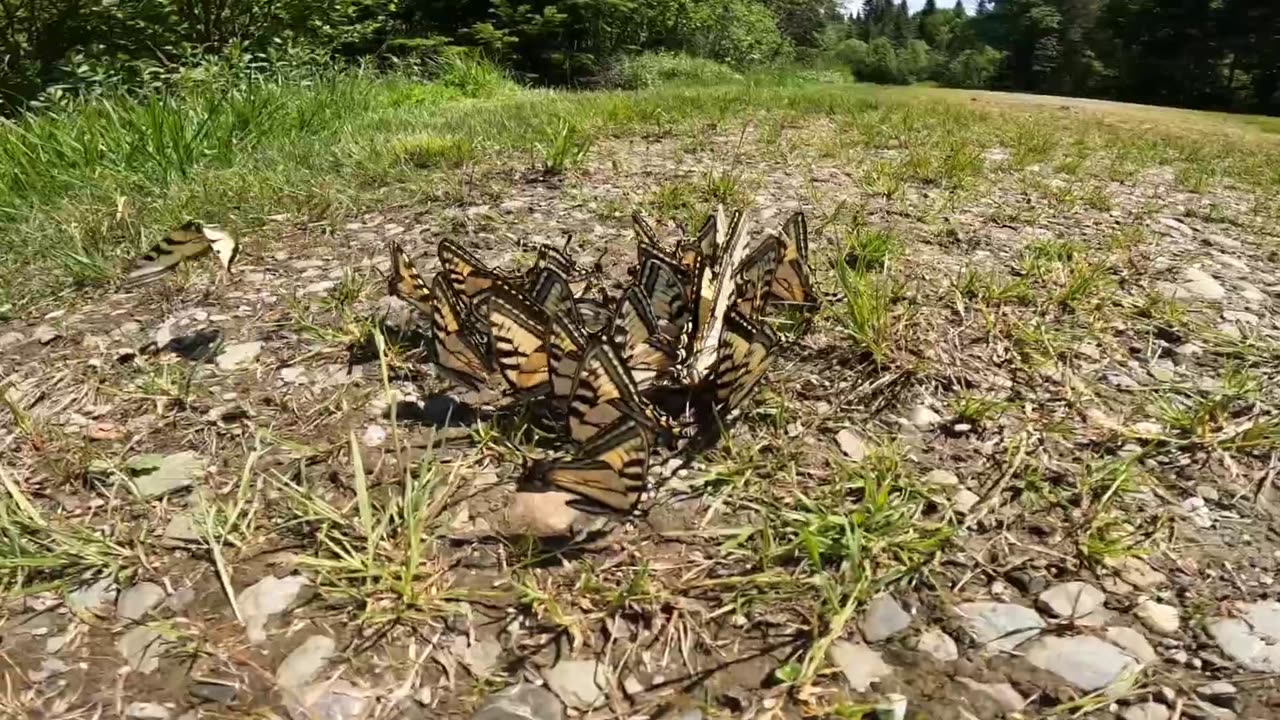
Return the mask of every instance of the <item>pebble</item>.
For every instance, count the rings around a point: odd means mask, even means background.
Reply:
[[[606,669],[595,660],[564,660],[541,673],[548,686],[569,708],[577,710],[589,710],[603,705],[607,698],[608,679]]]
[[[1019,645],[1035,637],[1045,625],[1044,621],[1033,609],[1010,603],[973,602],[960,604],[956,609],[962,619],[963,624],[976,642],[988,649],[999,651],[1012,651]]]
[[[333,639],[324,635],[312,635],[295,648],[281,663],[276,670],[275,678],[277,685],[283,688],[298,688],[312,681],[319,674],[335,651],[336,645]]]
[[[41,667],[37,670],[30,672],[29,676],[32,682],[40,683],[49,678],[54,677],[63,673],[70,669],[70,666],[58,658],[45,658],[42,662]]]
[[[953,662],[959,658],[958,648],[956,642],[944,632],[936,628],[929,628],[916,640],[915,649],[928,655],[938,662]]]
[[[117,649],[133,670],[146,674],[153,672],[158,668],[160,657],[163,653],[167,644],[158,631],[144,625],[138,625],[126,632],[117,642]]]
[[[922,479],[925,484],[946,487],[959,487],[959,480],[955,473],[942,469],[936,469],[926,474]]]
[[[229,705],[235,702],[238,690],[235,686],[222,683],[210,682],[197,682],[188,687],[188,694],[198,699],[223,705]]]
[[[171,711],[166,707],[157,703],[145,702],[133,702],[126,706],[124,714],[126,718],[137,720],[168,720],[171,716]]]
[[[68,607],[75,611],[82,611],[93,612],[111,602],[113,593],[111,591],[114,585],[114,580],[109,577],[97,580],[90,585],[82,587],[69,594],[66,601]]]
[[[258,644],[266,640],[265,624],[272,615],[282,612],[295,600],[301,589],[309,583],[302,575],[291,575],[283,578],[267,577],[242,591],[236,599],[244,620],[247,636],[251,644]]]
[[[562,720],[564,716],[563,704],[553,693],[540,686],[528,683],[517,683],[489,696],[470,720]]]
[[[280,380],[285,383],[292,384],[307,381],[306,368],[301,366],[291,366],[280,369],[279,374]]]
[[[1026,660],[1038,668],[1051,672],[1077,687],[1090,693],[1109,686],[1134,672],[1138,666],[1135,660],[1115,646],[1098,638],[1089,636],[1060,637],[1056,636],[1047,636],[1036,639],[1025,651]]]
[[[25,339],[23,335],[17,332],[11,332],[13,331],[0,334],[0,352],[14,346],[21,344]]]
[[[930,430],[942,423],[943,419],[940,415],[926,405],[922,404],[912,409],[909,419],[912,425],[921,430]]]
[[[989,697],[1006,713],[1017,713],[1027,704],[1027,700],[1009,683],[982,683],[966,677],[957,678],[962,684]]]
[[[166,593],[162,587],[154,583],[148,582],[142,582],[124,590],[118,596],[116,613],[118,618],[125,621],[136,621],[140,619],[157,606],[164,600]]]
[[[959,511],[963,513],[969,512],[980,500],[979,496],[966,488],[960,488],[954,495],[952,499],[954,507]]]
[[[1220,300],[1225,297],[1226,291],[1213,276],[1197,268],[1187,268],[1182,274],[1183,281],[1178,287],[1179,292],[1175,293],[1175,297],[1181,297],[1194,296],[1209,300]]]
[[[299,691],[285,693],[288,712],[293,720],[363,720],[372,704],[367,692],[344,680],[336,679],[311,685]]]
[[[191,451],[186,451],[168,455],[145,455],[131,458],[128,464],[133,474],[131,481],[136,492],[144,499],[150,499],[189,487],[204,474],[206,465],[203,457]]]
[[[388,436],[388,432],[383,426],[375,424],[368,425],[362,434],[361,441],[365,447],[373,448],[381,446],[386,440]]]
[[[201,536],[195,525],[195,521],[191,511],[179,511],[172,516],[162,535],[164,539],[175,545],[180,545],[188,543],[197,543],[202,541]]]
[[[1141,601],[1135,608],[1133,613],[1148,629],[1158,634],[1167,636],[1176,634],[1180,628],[1179,609],[1173,606],[1156,602],[1150,599]]]
[[[1238,688],[1230,682],[1220,681],[1200,686],[1196,690],[1196,694],[1202,698],[1218,706],[1233,709],[1237,701]]]
[[[263,348],[263,343],[256,341],[226,345],[217,356],[216,364],[219,369],[225,371],[233,371],[250,365],[259,355]]]
[[[876,720],[905,720],[908,706],[908,699],[903,695],[896,693],[889,693],[885,695],[885,700],[876,706]]]
[[[508,534],[525,535],[536,537],[557,537],[571,534],[583,513],[567,503],[577,500],[577,496],[569,493],[551,491],[549,492],[517,492],[507,512],[506,530]]]
[[[451,650],[476,678],[483,679],[491,675],[498,664],[502,654],[502,646],[494,640],[480,640],[476,642],[470,642],[467,637],[461,635],[454,638]]]
[[[866,442],[860,435],[851,429],[845,428],[838,432],[836,436],[837,443],[842,453],[849,459],[855,462],[863,460],[868,453]]]
[[[875,597],[869,604],[860,626],[863,637],[867,643],[875,643],[887,639],[904,631],[909,627],[912,618],[891,595],[882,594]]]
[[[893,674],[893,668],[884,661],[880,653],[862,643],[855,643],[845,640],[837,640],[828,648],[828,660],[838,667],[844,675],[851,689],[857,692],[867,692],[873,684]]]
[[[1105,597],[1102,591],[1087,583],[1074,581],[1055,585],[1044,591],[1038,597],[1038,602],[1041,608],[1061,618],[1084,619],[1102,607]]]
[[[41,325],[34,330],[33,335],[34,339],[41,345],[46,345],[61,337],[62,333],[48,325]]]
[[[327,292],[336,286],[338,282],[331,280],[322,280],[310,284],[304,287],[300,292],[301,295],[319,294]]]
[[[1158,658],[1155,650],[1141,632],[1127,627],[1110,627],[1106,629],[1105,638],[1108,642],[1118,646],[1145,665],[1155,662]]]
[[[1207,623],[1206,628],[1211,638],[1231,659],[1241,664],[1247,671],[1269,673],[1280,672],[1280,602],[1272,601],[1241,603],[1235,616],[1214,618]]]
[[[1139,558],[1131,556],[1125,556],[1119,559],[1109,559],[1106,563],[1115,569],[1120,578],[1130,585],[1142,590],[1151,590],[1165,586],[1168,582],[1168,578],[1161,572],[1153,568],[1145,561]]]
[[[1169,720],[1170,716],[1170,711],[1165,705],[1153,702],[1146,702],[1139,704],[1130,706],[1124,710],[1121,716],[1123,720]]]

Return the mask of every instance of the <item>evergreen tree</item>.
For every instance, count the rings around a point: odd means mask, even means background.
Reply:
[[[958,18],[964,20],[967,16],[967,10],[964,4],[963,0],[956,0],[954,7],[953,5],[952,13]]]
[[[978,18],[985,16],[991,11],[987,0],[978,0],[975,10],[975,14]]]

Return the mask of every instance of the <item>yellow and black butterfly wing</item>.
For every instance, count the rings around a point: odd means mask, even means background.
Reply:
[[[431,318],[434,313],[431,302],[431,292],[410,257],[398,243],[392,242],[391,247],[391,271],[388,290],[389,294],[406,301],[426,317]]]
[[[817,299],[812,287],[809,268],[807,223],[802,212],[797,212],[787,219],[782,228],[783,250],[781,261],[770,287],[770,302],[790,306],[811,307],[817,305]]]
[[[495,282],[501,279],[509,279],[500,276],[474,256],[452,241],[442,240],[438,243],[437,252],[441,270],[446,276],[455,293],[469,306],[486,295]]]
[[[624,293],[614,314],[612,340],[632,374],[638,388],[644,390],[673,369],[679,359],[677,348],[661,332],[658,321],[640,289],[633,286]]]
[[[485,384],[490,367],[485,341],[475,330],[474,321],[443,272],[435,274],[431,286],[431,314],[433,334],[433,359],[446,375],[455,381],[477,389]]]
[[[602,301],[592,298],[580,298],[575,299],[574,304],[580,323],[580,329],[589,335],[599,334],[608,328],[613,319],[613,310]]]
[[[494,358],[499,372],[510,387],[521,396],[532,396],[550,390],[549,355],[547,344],[549,322],[544,311],[505,283],[497,283],[490,290],[487,300],[487,310]]]
[[[733,308],[750,319],[758,317],[770,298],[773,279],[778,270],[784,252],[783,243],[779,238],[766,238],[749,254],[734,274],[734,297]]]
[[[734,414],[753,393],[770,365],[778,342],[778,335],[768,324],[755,322],[737,311],[731,310],[726,316],[721,341],[718,346],[716,361],[708,380],[714,394],[714,410],[718,419],[722,422]]]
[[[572,397],[584,356],[588,348],[588,342],[586,334],[569,313],[563,312],[551,317],[546,346],[548,357],[548,370],[552,396],[558,400],[567,403]]]
[[[529,293],[532,300],[549,316],[554,316],[563,311],[567,311],[573,314],[576,320],[581,321],[576,309],[574,294],[566,277],[561,271],[551,266],[546,266],[539,271],[530,286]]]
[[[640,406],[643,401],[635,381],[617,350],[606,342],[598,342],[591,345],[585,353],[574,382],[568,410],[568,420],[571,439],[578,443],[585,443],[604,428],[626,414],[628,408]]]
[[[134,267],[125,277],[124,282],[126,286],[143,284],[162,276],[173,270],[183,261],[200,256],[210,251],[211,246],[202,224],[195,221],[190,221],[177,228],[170,231],[135,262]]]
[[[564,461],[537,461],[525,476],[524,483],[570,492],[601,508],[618,512],[631,512],[640,500],[647,486],[647,475],[652,432],[642,423],[631,417],[623,416],[606,427],[588,443],[584,445],[575,459]]]
[[[679,347],[683,347],[694,324],[690,292],[679,266],[665,259],[650,256],[640,267],[636,283],[658,323],[659,331]]]
[[[725,231],[725,237],[718,239],[716,243],[717,253],[715,271],[708,274],[704,269],[698,305],[699,310],[690,348],[686,356],[690,359],[690,373],[693,379],[702,380],[716,362],[717,348],[725,318],[734,296],[732,276],[746,254],[749,220],[744,212],[735,212]],[[717,208],[717,215],[722,215],[722,210]]]

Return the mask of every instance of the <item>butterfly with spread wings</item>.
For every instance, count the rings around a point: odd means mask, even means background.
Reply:
[[[551,489],[569,492],[587,501],[583,509],[626,513],[634,510],[646,488],[651,446],[654,438],[652,429],[631,415],[622,414],[587,441],[573,459],[539,460],[534,462],[521,479],[521,485],[527,489]]]
[[[779,264],[770,284],[768,304],[772,310],[798,310],[810,319],[819,305],[819,300],[813,288],[810,273],[807,222],[802,212],[796,212],[783,223],[781,235],[781,256]]]
[[[212,252],[217,258],[225,272],[229,273],[239,253],[239,243],[231,234],[215,226],[195,221],[189,221],[170,231],[137,260],[134,267],[126,276],[123,283],[126,287],[144,284],[160,277],[173,270],[184,261]]]

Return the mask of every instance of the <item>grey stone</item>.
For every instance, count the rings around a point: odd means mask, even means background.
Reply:
[[[851,460],[857,462],[863,460],[866,456],[868,452],[867,446],[865,440],[857,433],[848,427],[839,431],[836,436],[837,443],[842,453]]]
[[[41,667],[37,670],[30,672],[29,676],[32,681],[38,683],[66,672],[70,667],[68,664],[57,658],[45,658],[42,662]]]
[[[890,594],[882,594],[877,596],[870,602],[861,622],[860,627],[863,637],[868,643],[875,643],[901,633],[909,627],[912,618]]]
[[[1198,696],[1218,706],[1233,709],[1237,701],[1238,688],[1230,682],[1220,681],[1200,686],[1195,690]]]
[[[117,642],[117,649],[133,670],[145,674],[153,672],[158,668],[160,658],[168,646],[158,631],[144,625],[139,625],[124,633]]]
[[[1189,718],[1193,720],[1234,720],[1238,717],[1235,712],[1227,708],[1217,706],[1201,700],[1194,700],[1183,706],[1183,717]]]
[[[25,339],[23,335],[17,332],[11,332],[13,331],[0,334],[0,351],[13,347],[22,343]]]
[[[1032,665],[1055,674],[1078,688],[1090,692],[1105,688],[1135,672],[1138,667],[1137,661],[1113,645],[1093,636],[1060,637],[1049,636],[1038,639],[1026,648],[1025,657]]]
[[[1105,600],[1105,596],[1103,592],[1090,584],[1078,581],[1056,584],[1042,592],[1037,598],[1041,608],[1061,618],[1083,618],[1093,613],[1100,608]]]
[[[1020,711],[1028,701],[1020,695],[1010,683],[982,683],[966,677],[960,677],[956,679],[966,686],[989,697],[1004,711],[1008,713],[1015,713]]]
[[[216,364],[219,369],[225,371],[233,371],[250,365],[262,351],[263,343],[258,341],[238,343],[225,346],[216,358]]]
[[[913,408],[908,419],[917,429],[924,430],[929,430],[934,428],[943,422],[943,418],[937,413],[926,405],[920,404]]]
[[[299,645],[281,662],[276,671],[275,677],[277,685],[283,688],[298,688],[312,681],[321,671],[335,652],[336,646],[334,639],[324,635],[312,635]]]
[[[1242,603],[1236,617],[1219,617],[1208,622],[1206,628],[1217,645],[1233,660],[1253,672],[1280,672],[1280,602],[1272,601]]]
[[[197,543],[202,542],[202,538],[196,527],[194,517],[190,511],[181,511],[172,516],[163,533],[162,537],[171,544]]]
[[[537,537],[557,537],[572,534],[577,524],[584,517],[582,512],[568,503],[577,501],[578,497],[566,492],[551,491],[547,492],[516,492],[507,514],[507,533],[527,535]]]
[[[1226,237],[1220,234],[1208,234],[1204,236],[1204,240],[1208,243],[1224,249],[1233,250],[1237,250],[1242,249],[1243,245],[1240,241]]]
[[[1142,633],[1131,628],[1125,627],[1110,627],[1106,629],[1105,640],[1119,647],[1145,665],[1155,662],[1158,658],[1156,652]]]
[[[975,493],[966,488],[960,488],[954,495],[952,499],[955,508],[961,512],[966,513],[970,511],[979,501],[980,497]]]
[[[976,642],[989,648],[1000,651],[1011,651],[1021,644],[1035,637],[1045,625],[1043,619],[1032,609],[1009,603],[983,602],[962,603],[956,608],[966,628]]]
[[[131,702],[125,709],[125,717],[135,720],[168,720],[171,716],[171,710],[164,706],[156,703],[148,702]]]
[[[875,711],[877,720],[905,720],[908,707],[908,699],[903,695],[896,693],[889,693],[885,695],[885,700],[877,705]]]
[[[1188,225],[1176,219],[1169,217],[1161,217],[1158,220],[1161,225],[1179,235],[1190,235],[1194,231]]]
[[[867,692],[873,683],[880,681],[893,673],[893,668],[884,661],[880,653],[862,643],[855,643],[844,640],[837,640],[828,648],[828,659],[841,670],[853,691],[860,692]]]
[[[943,487],[954,488],[959,486],[959,480],[955,473],[942,469],[936,469],[926,474],[922,479],[925,484]]]
[[[33,330],[33,337],[40,345],[46,345],[61,337],[62,333],[51,326],[47,325],[42,325]]]
[[[236,701],[237,691],[236,686],[215,682],[196,682],[188,687],[188,692],[191,696],[201,700],[224,705],[231,705]]]
[[[336,287],[337,282],[332,280],[323,280],[309,284],[300,291],[300,295],[323,294]]]
[[[247,636],[252,644],[258,644],[266,640],[265,625],[271,616],[282,612],[287,609],[308,582],[306,578],[300,575],[293,575],[282,578],[267,577],[242,591],[236,599],[245,623]]]
[[[561,702],[553,693],[540,686],[527,683],[520,683],[508,687],[488,697],[473,716],[471,720],[563,720],[564,710]]]
[[[1210,300],[1220,300],[1225,297],[1226,291],[1218,281],[1211,275],[1197,268],[1187,268],[1182,274],[1182,281],[1178,286],[1178,291],[1174,297],[1188,297],[1192,296]]]
[[[958,659],[959,655],[956,643],[949,635],[937,628],[929,628],[916,640],[915,649],[929,655],[938,662],[952,662]]]
[[[142,582],[124,590],[118,595],[116,613],[118,618],[125,621],[137,621],[159,605],[165,598],[166,594],[165,590],[157,584],[149,582]]]
[[[142,499],[149,499],[191,486],[205,471],[205,459],[190,450],[169,455],[145,455],[132,458],[126,463],[133,474],[131,480],[135,490]]]
[[[299,691],[290,691],[285,693],[285,704],[292,720],[360,720],[364,718],[372,704],[368,693],[344,680],[337,679],[311,685]]]
[[[1169,636],[1177,634],[1180,628],[1180,618],[1178,608],[1148,599],[1141,602],[1135,607],[1133,614],[1149,629],[1157,634]]]
[[[1153,568],[1145,561],[1139,558],[1131,556],[1125,556],[1119,559],[1109,560],[1107,564],[1114,568],[1122,580],[1131,585],[1142,590],[1150,590],[1162,587],[1167,584],[1168,580],[1164,574]]]
[[[569,708],[580,710],[589,710],[603,705],[607,699],[608,678],[605,668],[594,660],[564,660],[543,671],[542,675],[548,686]]]
[[[492,640],[482,640],[471,644],[466,636],[456,636],[452,644],[452,652],[474,676],[481,679],[489,676],[497,665],[502,653],[502,648],[500,644]]]
[[[1168,708],[1163,704],[1152,702],[1146,702],[1139,704],[1130,706],[1124,710],[1121,716],[1123,720],[1169,720],[1170,712]]]
[[[112,601],[114,582],[112,578],[108,577],[97,580],[90,585],[81,587],[68,595],[66,601],[68,607],[75,611],[84,611],[93,612],[103,607]]]

